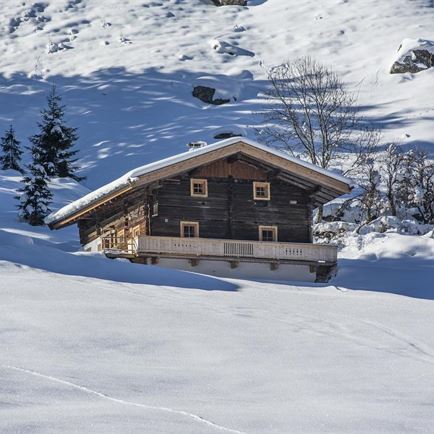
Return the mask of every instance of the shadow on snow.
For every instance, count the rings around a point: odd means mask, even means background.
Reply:
[[[434,300],[434,264],[432,259],[401,257],[395,258],[383,258],[376,260],[371,260],[362,258],[352,259],[340,259],[337,277],[330,282],[334,285],[347,288],[351,290],[370,291],[388,293],[422,299],[430,300]]]
[[[75,254],[66,252],[52,246],[50,242],[8,233],[0,230],[0,256],[2,260],[54,273],[72,276],[86,277],[107,280],[121,283],[166,286],[213,291],[237,291],[238,285],[213,277],[180,270],[166,269],[154,266],[148,266],[130,263],[126,260],[110,260],[99,254],[91,254],[81,253]]]

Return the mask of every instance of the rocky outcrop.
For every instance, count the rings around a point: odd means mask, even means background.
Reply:
[[[242,137],[242,134],[233,132],[222,132],[215,135],[214,134],[214,138],[218,140],[222,140],[235,137]]]
[[[226,6],[233,5],[242,6],[246,6],[247,4],[247,0],[212,0],[215,5],[218,6]]]
[[[418,73],[434,66],[434,41],[419,39],[405,39],[401,44],[398,50],[398,54],[397,58],[393,64],[390,71],[391,74],[412,73]]]
[[[225,99],[219,98],[214,99],[214,96],[216,92],[216,89],[209,87],[198,85],[193,88],[193,90],[192,95],[196,98],[197,98],[203,102],[210,104],[216,105],[220,105],[225,104],[230,102],[230,100],[229,99]]]

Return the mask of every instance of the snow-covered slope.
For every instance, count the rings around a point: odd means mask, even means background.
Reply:
[[[431,125],[434,113],[429,95],[434,94],[433,69],[413,76],[390,75],[389,70],[401,41],[406,37],[433,39],[434,9],[429,1],[397,0],[379,1],[369,0],[329,0],[321,2],[290,0],[249,0],[249,7],[217,7],[209,0],[120,1],[108,0],[49,0],[42,2],[4,2],[0,19],[2,60],[0,64],[0,94],[3,103],[0,108],[0,129],[13,121],[22,140],[34,131],[38,113],[48,88],[53,83],[57,85],[67,105],[71,123],[79,127],[82,162],[88,185],[94,188],[137,166],[181,151],[189,140],[202,139],[211,142],[216,133],[227,130],[253,134],[249,127],[260,121],[252,112],[260,108],[260,92],[264,88],[265,67],[299,56],[309,55],[334,67],[360,96],[360,103],[368,120],[384,128],[385,139],[401,139],[405,144],[432,147],[434,131]],[[224,94],[238,100],[224,106],[210,107],[191,96],[193,84],[206,80]],[[216,40],[252,52],[255,56],[239,54],[234,56],[214,50]],[[59,45],[65,49],[55,51]]]
[[[124,283],[63,275],[0,263],[1,286],[0,365],[0,431],[6,433],[104,433],[201,434],[228,433],[273,434],[294,433],[379,434],[430,433],[434,424],[433,401],[434,369],[433,301],[371,292],[339,291],[334,287],[321,288],[199,278],[180,272],[170,275],[161,269],[162,283],[155,282],[151,274],[148,285],[137,284],[135,269],[143,266],[118,263],[116,273]],[[91,271],[101,259],[90,259],[86,269]],[[69,270],[76,268],[74,260]]]

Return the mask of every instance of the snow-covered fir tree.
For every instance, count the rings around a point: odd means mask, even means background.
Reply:
[[[78,181],[84,179],[76,175],[77,168],[74,164],[76,160],[75,157],[78,151],[73,149],[74,145],[78,138],[77,129],[64,125],[65,107],[61,103],[61,97],[57,94],[55,86],[53,86],[47,99],[47,108],[41,111],[42,120],[38,125],[41,132],[29,138],[33,146],[38,149],[38,157],[34,163],[41,165],[49,177],[70,177]]]
[[[21,165],[21,160],[23,151],[20,148],[20,142],[16,138],[14,129],[13,129],[12,124],[9,129],[5,131],[4,135],[0,140],[0,169],[5,170],[11,169],[24,173],[24,171]]]
[[[44,219],[50,212],[49,206],[52,200],[52,194],[48,186],[48,178],[44,168],[40,165],[32,163],[28,168],[30,173],[24,177],[22,181],[24,185],[23,188],[17,191],[21,194],[15,197],[20,201],[18,206],[20,218],[33,226],[44,225]]]

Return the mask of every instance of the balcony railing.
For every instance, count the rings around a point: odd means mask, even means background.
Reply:
[[[153,255],[158,256],[158,255],[170,257],[225,258],[231,259],[242,258],[273,260],[286,260],[316,262],[331,264],[337,263],[337,250],[336,246],[318,244],[300,243],[272,242],[215,239],[197,238],[185,238],[169,237],[147,236],[138,236],[137,250],[136,253],[139,256]]]

